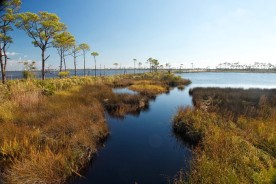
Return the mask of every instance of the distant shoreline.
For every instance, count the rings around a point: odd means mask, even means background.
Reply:
[[[190,69],[186,70],[181,70],[183,71],[177,70],[173,70],[174,73],[201,73],[206,72],[223,73],[276,73],[276,69],[253,69],[249,70],[237,69]]]
[[[158,71],[168,72],[177,74],[192,73],[272,73],[270,74],[276,73],[276,69],[253,69],[249,70],[241,69],[158,69]],[[97,76],[108,76],[115,75],[132,74],[134,73],[134,69],[112,69],[108,68],[110,69],[97,69]],[[18,79],[22,79],[23,77],[22,72],[24,71],[6,71],[6,76],[8,80]],[[50,70],[46,71],[46,78],[58,78],[58,76],[59,70]],[[147,68],[148,69],[135,69],[135,73],[146,73],[151,71],[151,70]],[[87,73],[87,76],[94,76],[94,69],[86,69]],[[37,70],[32,72],[35,72],[36,78],[41,78],[41,71],[39,70]],[[77,76],[83,76],[83,70],[78,68],[77,72]],[[74,70],[70,69],[66,70],[70,72],[70,77],[74,76]],[[2,78],[0,75],[0,79]]]
[[[224,73],[222,72],[231,73],[276,73],[276,68],[274,69],[177,69],[173,68],[171,69],[158,69],[158,71],[170,71],[176,73],[188,73],[207,72],[217,72]],[[133,70],[135,69],[131,69],[117,68],[119,69],[113,68],[107,68],[103,69],[97,69],[97,71],[112,70]],[[147,69],[142,68],[142,69],[135,68],[136,71],[150,71],[150,69],[146,68]],[[5,71],[8,72],[21,72],[24,70],[8,70],[10,71]],[[59,72],[59,70],[55,70],[48,70],[51,71]],[[69,71],[73,71],[75,69],[66,69]],[[33,72],[41,72],[41,70],[36,70]],[[84,69],[77,69],[77,71],[81,71]],[[95,70],[93,69],[89,69],[89,68],[85,70]]]

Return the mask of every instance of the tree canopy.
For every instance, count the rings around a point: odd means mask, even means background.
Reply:
[[[99,54],[98,52],[97,52],[92,52],[91,55],[95,57],[100,55]]]
[[[12,37],[8,34],[13,30],[12,24],[14,23],[15,19],[15,18],[14,14],[18,13],[19,10],[21,5],[21,0],[6,0],[1,2],[0,7],[0,60],[2,79],[2,83],[5,83],[6,79],[6,70],[7,62],[8,58],[6,53],[9,46],[13,41]]]
[[[37,13],[39,14],[29,12],[23,13],[18,14],[16,17],[17,18],[16,27],[25,31],[29,37],[33,39],[33,45],[40,48],[42,52],[42,79],[45,79],[45,62],[49,57],[48,55],[45,59],[45,52],[47,48],[53,47],[53,40],[56,35],[66,30],[66,27],[64,23],[60,22],[60,19],[56,14],[42,11],[42,12]]]
[[[54,38],[53,44],[55,48],[57,48],[59,56],[60,56],[60,73],[62,69],[62,62],[64,63],[65,69],[66,70],[65,53],[66,52],[67,52],[76,44],[75,37],[70,33],[66,31],[55,35]]]
[[[76,43],[75,38],[72,34],[66,31],[55,35],[54,38],[54,39],[53,43],[54,47],[58,48],[62,48],[68,50],[72,48]]]
[[[85,53],[90,50],[90,46],[88,44],[84,43],[83,43],[79,45],[80,50],[81,50]]]

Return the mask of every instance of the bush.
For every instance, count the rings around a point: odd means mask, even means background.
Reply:
[[[26,79],[34,79],[35,78],[35,74],[33,72],[29,71],[23,71],[22,74],[23,74],[23,78]]]
[[[61,78],[64,78],[69,76],[70,74],[70,72],[68,71],[61,71],[63,72],[59,72],[58,76]]]

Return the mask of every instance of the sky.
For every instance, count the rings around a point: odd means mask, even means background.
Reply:
[[[33,12],[46,11],[57,14],[63,23],[67,25],[68,31],[74,35],[78,43],[86,43],[90,45],[91,50],[99,53],[97,60],[98,66],[112,67],[115,62],[124,67],[132,67],[134,58],[147,67],[146,60],[150,57],[158,59],[161,64],[169,63],[174,67],[179,67],[182,63],[185,68],[190,68],[192,62],[195,67],[214,67],[220,63],[227,62],[239,62],[243,64],[252,64],[256,62],[269,62],[276,65],[276,0],[270,0],[156,0],[22,0],[21,12]],[[37,61],[37,67],[41,68],[41,50],[32,45],[32,39],[28,37],[24,31],[15,29],[11,34],[14,40],[9,49],[10,61],[7,70],[19,70],[23,68],[19,61]],[[50,58],[45,62],[48,67],[57,69],[59,65],[59,57],[55,48],[46,50]],[[91,68],[95,65],[92,56],[88,52],[87,57],[87,67]],[[69,68],[73,68],[73,57],[67,56],[67,64]],[[79,56],[77,67],[83,68],[83,59]]]

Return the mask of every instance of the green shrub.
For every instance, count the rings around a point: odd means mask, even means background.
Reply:
[[[59,72],[58,76],[61,78],[64,78],[69,76],[70,74],[70,72],[68,71],[61,71],[63,72]]]
[[[22,74],[23,74],[23,78],[26,79],[34,79],[35,78],[35,74],[31,71],[23,71]]]

